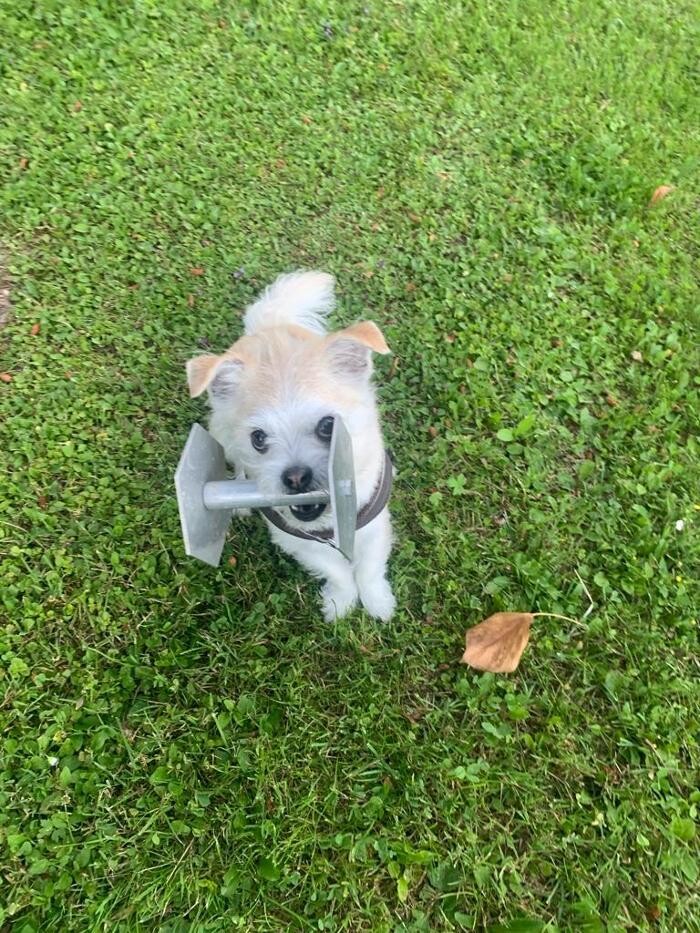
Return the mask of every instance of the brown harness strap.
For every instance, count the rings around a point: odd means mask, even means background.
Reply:
[[[385,450],[385,457],[379,481],[370,499],[357,514],[356,531],[367,525],[385,508],[390,496],[393,479],[393,464],[389,453]],[[267,507],[259,509],[267,520],[272,524],[284,532],[301,539],[332,544],[333,532],[332,528],[322,530],[315,532],[305,532],[288,524],[282,516],[274,509]]]

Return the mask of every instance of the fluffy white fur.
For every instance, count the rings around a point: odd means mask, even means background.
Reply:
[[[245,335],[221,356],[205,355],[190,360],[187,367],[191,395],[195,396],[207,389],[211,409],[210,430],[225,450],[238,475],[253,478],[266,493],[287,492],[281,478],[285,468],[302,465],[313,470],[313,488],[327,488],[328,444],[318,438],[314,429],[324,416],[342,417],[352,438],[358,509],[369,501],[380,477],[384,459],[384,449],[371,376],[371,354],[389,352],[380,330],[370,322],[362,322],[335,333],[326,333],[325,320],[334,303],[334,279],[322,272],[297,272],[279,277],[244,314]],[[389,513],[386,509],[357,533],[352,564],[329,545],[296,538],[268,523],[273,540],[313,574],[325,581],[322,590],[323,616],[330,621],[343,616],[359,601],[372,616],[388,621],[396,603],[385,573],[392,540]],[[287,507],[279,510],[287,523],[309,532],[331,526],[332,516],[329,507],[313,522],[300,522]],[[263,430],[268,448],[262,454],[251,444],[251,434]]]
[[[244,315],[245,334],[253,334],[261,330],[291,324],[295,324],[318,334],[324,334],[326,330],[326,318],[333,309],[335,302],[333,277],[327,273],[298,271],[279,276],[247,310]]]

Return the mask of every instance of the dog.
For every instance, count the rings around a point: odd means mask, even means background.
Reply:
[[[334,306],[334,277],[319,271],[300,271],[280,276],[244,313],[244,335],[221,355],[204,354],[187,361],[187,377],[191,397],[207,392],[210,409],[209,430],[221,445],[238,478],[252,478],[265,495],[293,494],[328,488],[329,449],[335,417],[342,417],[352,440],[358,511],[354,556],[352,563],[330,544],[331,505],[306,505],[263,510],[273,541],[316,577],[325,580],[321,591],[323,616],[328,622],[342,618],[359,602],[372,617],[388,622],[397,605],[385,572],[392,544],[391,520],[386,503],[393,468],[385,451],[372,380],[372,353],[390,353],[381,330],[372,321],[362,321],[339,331],[327,332],[326,318]]]

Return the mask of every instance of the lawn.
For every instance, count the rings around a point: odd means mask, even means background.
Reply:
[[[697,5],[683,0],[512,0],[343,0],[1,1],[0,235],[3,326],[0,336],[0,929],[16,931],[413,931],[502,929],[528,931],[700,931],[698,576],[700,541],[698,286],[700,128]],[[271,546],[259,516],[234,525],[218,571],[184,557],[171,478],[189,428],[206,410],[186,396],[184,360],[203,349],[223,350],[240,333],[240,311],[274,276],[297,267],[324,268],[338,277],[337,325],[371,317],[382,327],[395,356],[377,361],[379,396],[398,471],[392,502],[397,538],[390,574],[401,608],[387,627],[358,612],[336,627],[321,622],[316,584]],[[521,665],[513,675],[483,674],[459,664],[466,628],[502,609],[558,612],[579,621],[538,618]],[[650,206],[658,185],[674,190]]]

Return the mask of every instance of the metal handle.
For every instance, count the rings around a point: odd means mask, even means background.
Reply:
[[[275,496],[268,496],[259,491],[256,482],[249,480],[223,480],[204,483],[203,492],[203,504],[207,510],[220,510],[288,506],[298,506],[312,504],[328,503],[330,499],[329,491],[321,490],[296,494],[282,494]]]

